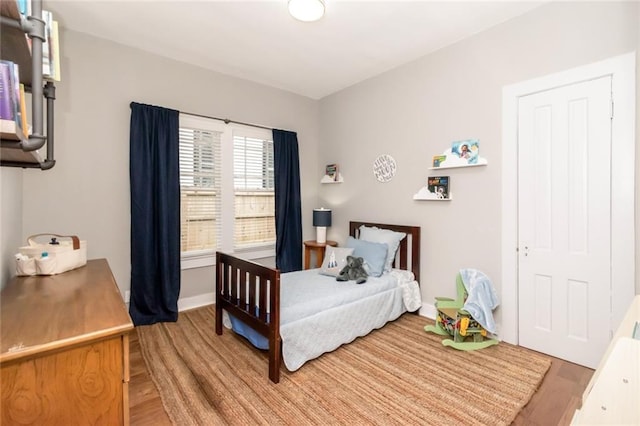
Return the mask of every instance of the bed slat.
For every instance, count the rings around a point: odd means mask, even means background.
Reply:
[[[216,252],[216,334],[221,335],[223,331],[222,326],[222,311],[224,310],[258,332],[269,340],[269,377],[274,383],[279,383],[279,372],[281,361],[281,340],[279,332],[280,320],[279,311],[280,273],[277,269],[273,269],[248,261],[231,256],[221,252]]]

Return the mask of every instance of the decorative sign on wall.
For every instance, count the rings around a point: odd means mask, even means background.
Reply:
[[[386,154],[384,154],[377,157],[373,163],[373,171],[374,175],[378,181],[385,183],[390,181],[394,176],[396,172],[397,167],[394,158]]]

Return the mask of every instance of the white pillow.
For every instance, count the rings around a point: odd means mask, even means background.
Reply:
[[[337,277],[346,264],[346,260],[347,256],[352,255],[354,251],[354,248],[340,248],[328,246],[325,252],[325,256],[319,272],[321,274]]]
[[[376,227],[368,227],[361,225],[359,233],[359,239],[372,242],[387,244],[387,255],[385,263],[384,271],[387,272],[391,271],[393,262],[401,240],[406,237],[406,233],[392,231],[387,229],[380,229]]]

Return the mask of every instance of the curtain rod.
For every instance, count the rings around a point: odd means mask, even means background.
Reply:
[[[268,130],[274,130],[271,128],[260,125],[238,121],[227,119],[229,118],[222,118],[193,113],[187,112],[183,112],[183,113],[203,118],[219,120],[224,122],[226,124],[232,123],[249,126]]]

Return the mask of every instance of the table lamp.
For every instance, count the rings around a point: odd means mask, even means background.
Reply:
[[[331,226],[331,209],[319,208],[321,209],[313,209],[313,224],[316,228],[317,233],[316,242],[319,243],[326,243],[326,228]]]

